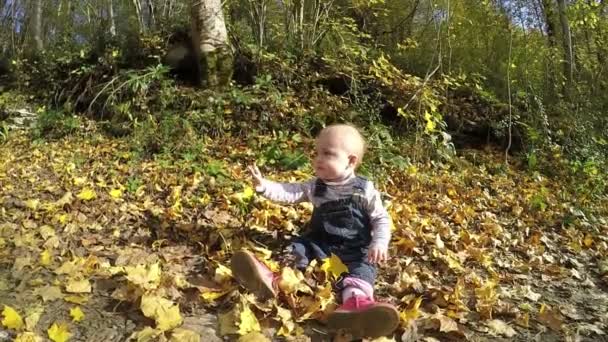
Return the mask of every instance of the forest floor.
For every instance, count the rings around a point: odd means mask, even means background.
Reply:
[[[346,336],[334,336],[323,326],[323,317],[336,306],[329,282],[337,265],[326,264],[301,274],[281,265],[283,248],[310,216],[310,205],[280,206],[253,195],[246,167],[256,159],[260,143],[273,137],[255,137],[247,142],[228,137],[211,139],[201,146],[201,158],[182,157],[141,159],[131,151],[128,139],[109,138],[94,132],[53,141],[32,141],[27,134],[15,133],[0,147],[0,306],[2,317],[0,340],[107,341],[205,341],[236,340],[345,341]],[[376,181],[380,189],[390,195],[389,211],[394,221],[390,261],[381,267],[376,293],[379,298],[395,304],[401,313],[402,324],[393,336],[378,341],[608,341],[608,202],[594,202],[568,190],[557,177],[552,178],[526,170],[516,162],[506,165],[502,151],[461,151],[452,163],[414,164],[402,171],[388,171],[385,179]],[[232,280],[229,262],[231,254],[242,247],[253,251],[283,275],[280,298],[261,303]],[[266,177],[279,180],[300,180],[311,176],[304,171],[283,171],[266,166]]]

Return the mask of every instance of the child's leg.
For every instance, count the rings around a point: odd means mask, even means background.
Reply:
[[[355,296],[359,296],[371,299],[373,299],[373,286],[366,281],[359,278],[348,276],[341,281],[341,293],[342,303],[345,303],[350,297]]]
[[[294,239],[290,246],[291,253],[295,258],[295,267],[303,272],[309,264],[311,260],[316,259],[323,259],[328,256],[320,244],[313,240],[302,237],[297,237],[299,238]]]
[[[329,316],[327,322],[329,327],[336,331],[340,330],[348,332],[353,338],[374,337],[384,336],[392,333],[397,327],[399,323],[399,314],[395,307],[389,304],[375,302],[373,295],[373,284],[376,274],[376,270],[374,266],[366,262],[357,262],[353,263],[348,263],[349,274],[338,283],[336,287],[341,293],[342,300],[342,305]]]
[[[295,268],[304,271],[310,262],[311,256],[308,248],[307,247],[305,242],[300,240],[301,239],[296,239],[290,246],[290,253],[294,256],[295,260]]]

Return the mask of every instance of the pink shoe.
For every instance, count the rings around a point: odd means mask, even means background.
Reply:
[[[231,267],[233,275],[238,281],[243,286],[249,291],[255,294],[259,299],[264,300],[271,298],[276,297],[277,293],[277,287],[279,276],[273,273],[266,265],[261,262],[250,252],[241,250],[234,253],[231,259]]]
[[[396,329],[399,323],[399,314],[395,307],[386,303],[378,303],[367,297],[353,295],[342,305],[328,316],[327,324],[334,331],[342,331],[351,335],[353,339],[358,339],[366,337],[374,338],[389,335]]]

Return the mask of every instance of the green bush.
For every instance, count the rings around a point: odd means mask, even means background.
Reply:
[[[58,139],[75,133],[81,128],[81,120],[78,116],[63,111],[55,110],[47,110],[43,109],[38,111],[38,114],[36,122],[32,131],[32,136],[36,139],[46,138],[47,139]]]

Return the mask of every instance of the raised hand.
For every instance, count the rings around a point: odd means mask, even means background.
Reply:
[[[254,165],[248,167],[253,179],[253,184],[256,189],[256,190],[261,191],[260,187],[262,187],[262,183],[264,179],[258,167],[254,164]]]

